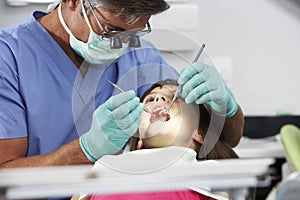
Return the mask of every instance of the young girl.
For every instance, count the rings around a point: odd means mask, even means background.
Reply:
[[[211,117],[204,104],[197,105],[196,103],[187,104],[179,97],[174,103],[168,112],[165,112],[168,108],[178,86],[177,81],[169,79],[154,83],[152,87],[145,92],[141,99],[146,107],[152,111],[151,116],[147,112],[142,113],[139,131],[139,137],[132,137],[130,141],[131,150],[135,150],[143,148],[156,148],[170,146],[180,146],[192,148],[197,152],[197,160],[238,158],[238,157],[222,136],[218,137],[212,149],[205,155],[200,155],[200,149],[203,144],[206,133],[218,135],[216,128],[213,126],[209,129]],[[215,119],[217,122],[219,119]]]
[[[209,128],[211,118],[209,113],[204,105],[198,105],[195,103],[187,104],[179,97],[170,108],[170,104],[178,85],[175,80],[165,80],[156,83],[148,90],[145,93],[141,99],[147,109],[151,111],[151,113],[143,112],[141,118],[141,123],[137,135],[130,140],[130,150],[150,149],[157,148],[157,149],[170,146],[176,146],[190,148],[195,150],[194,159],[201,160],[238,158],[238,157],[228,144],[219,137],[214,143],[212,149],[207,152],[201,152],[201,148],[207,141],[205,133],[214,134],[214,127]],[[159,200],[163,199],[196,200],[209,200],[214,199],[189,189],[188,190],[157,192],[144,192],[134,193],[101,195],[99,194],[82,198],[80,199],[103,200],[112,200],[116,199],[120,200],[125,199],[129,200],[142,199],[146,199]]]

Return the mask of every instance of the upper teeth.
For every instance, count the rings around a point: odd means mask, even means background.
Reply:
[[[156,112],[161,110],[165,110],[165,108],[163,107],[158,107],[154,109],[153,108],[153,112]]]

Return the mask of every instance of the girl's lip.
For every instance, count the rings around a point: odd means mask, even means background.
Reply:
[[[157,103],[153,104],[149,106],[146,107],[152,112],[157,109],[161,108],[166,110],[169,106],[169,104],[163,103]]]

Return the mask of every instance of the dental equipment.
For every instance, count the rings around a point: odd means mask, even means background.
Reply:
[[[122,93],[125,92],[125,91],[116,84],[111,81],[108,79],[106,79],[111,85]],[[149,111],[149,108],[148,110],[145,106],[143,110],[148,113],[152,113]]]
[[[182,85],[178,86],[178,87],[173,98],[169,107],[166,111],[168,113],[171,108],[173,105],[175,101],[178,97],[182,90]],[[193,61],[193,63],[197,62],[204,49],[206,45],[206,44],[203,43],[195,57]]]

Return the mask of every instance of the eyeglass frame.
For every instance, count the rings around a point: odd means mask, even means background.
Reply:
[[[105,31],[105,30],[98,19],[92,5],[89,0],[86,0],[88,3],[91,11],[96,21],[96,22],[102,33],[102,39],[105,38],[110,39],[110,45],[112,49],[115,49],[122,48],[122,45],[121,36],[127,36],[129,39],[129,47],[139,47],[141,46],[140,41],[140,36],[137,34],[145,33],[143,34],[147,34],[151,32],[152,30],[149,21],[146,24],[146,30],[144,26],[144,28],[140,30],[134,29],[129,30],[125,31],[111,31],[109,32]]]

